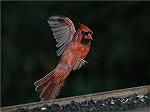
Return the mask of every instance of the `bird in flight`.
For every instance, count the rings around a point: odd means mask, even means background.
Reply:
[[[58,49],[56,52],[58,57],[59,56],[60,56],[60,60],[58,64],[54,70],[53,70],[44,77],[36,81],[34,84],[36,86],[35,89],[38,92],[40,92],[40,96],[41,101],[45,101],[53,99],[55,99],[58,94],[59,94],[61,89],[64,84],[64,82],[72,70],[74,70],[74,71],[80,68],[85,64],[88,62],[84,60],[90,49],[93,32],[85,25],[84,24],[80,24],[80,27],[76,30],[74,25],[72,21],[67,17],[61,16],[56,16],[58,15],[49,17],[48,22],[48,23],[50,27],[53,32],[53,35],[57,43],[56,46]]]

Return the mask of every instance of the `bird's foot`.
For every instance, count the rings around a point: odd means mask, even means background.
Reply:
[[[79,69],[87,63],[89,63],[83,59],[79,59],[81,60],[77,60],[73,69],[75,71],[76,69],[80,70]]]

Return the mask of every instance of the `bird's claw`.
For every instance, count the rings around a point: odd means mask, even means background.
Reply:
[[[73,69],[74,70],[78,69],[78,70],[87,63],[89,63],[83,59],[81,59],[77,61]]]
[[[78,60],[80,61],[80,66],[79,64],[78,70],[87,63],[89,63],[83,59],[80,59],[82,60]]]

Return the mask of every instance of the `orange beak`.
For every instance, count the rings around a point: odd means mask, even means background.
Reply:
[[[88,34],[89,39],[93,40],[92,36],[90,35],[92,34]]]

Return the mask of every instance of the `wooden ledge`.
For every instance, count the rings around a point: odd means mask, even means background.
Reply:
[[[67,104],[71,102],[72,101],[78,102],[82,102],[86,100],[91,100],[91,99],[95,101],[97,100],[101,100],[106,99],[112,97],[119,97],[121,98],[126,97],[133,94],[143,94],[150,93],[150,85],[146,85],[146,86],[135,87],[123,89],[110,91],[97,93],[85,95],[77,96],[70,97],[66,98],[62,98],[48,101],[37,102],[25,104],[10,106],[6,107],[2,107],[1,110],[3,112],[14,112],[17,110],[15,109],[21,108],[25,108],[30,109],[38,107],[40,107],[46,104],[49,105],[53,104],[54,103],[61,105]],[[142,111],[138,111],[136,112],[140,112]],[[150,111],[150,108],[148,108],[149,109]],[[147,112],[146,110],[145,112]]]

